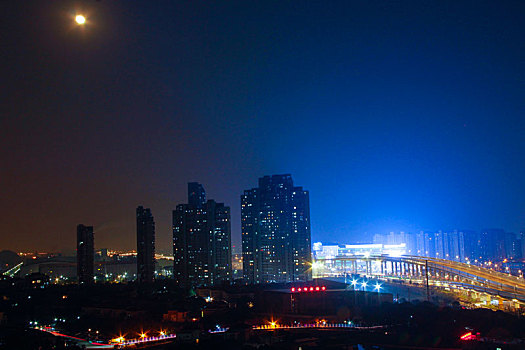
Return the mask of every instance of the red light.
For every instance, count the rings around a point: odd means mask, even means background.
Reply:
[[[295,288],[293,286],[291,289],[291,292],[295,292]]]
[[[315,289],[312,287],[310,287],[310,291],[313,291]]]
[[[298,291],[301,292],[301,288],[298,288]]]
[[[327,287],[323,286],[321,287],[322,291],[325,291],[327,289],[325,288]]]
[[[320,289],[318,285],[315,289],[317,291],[321,290]]]
[[[472,340],[476,338],[477,337],[470,332],[469,332],[467,333],[466,333],[459,338],[462,340]]]
[[[469,332],[465,334],[460,337],[460,339],[465,340],[463,339],[469,338],[472,334],[473,333]]]

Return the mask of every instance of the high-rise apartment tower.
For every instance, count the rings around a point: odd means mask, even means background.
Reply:
[[[153,216],[150,209],[139,206],[136,210],[137,236],[137,279],[139,283],[151,283],[154,281],[155,269],[155,224]]]
[[[193,182],[188,184],[188,204],[178,204],[173,212],[173,243],[174,265],[174,279],[182,286],[186,288],[216,285],[230,280],[232,275],[231,246],[231,231],[230,208],[213,200],[206,201],[205,191],[201,184]]]
[[[302,281],[311,280],[311,243],[309,201],[309,193],[301,187],[294,187],[291,174],[266,176],[259,179],[259,187],[244,191],[241,197],[241,219],[243,262],[243,277],[248,284],[259,283]]]
[[[90,284],[94,282],[94,239],[93,226],[85,226],[81,224],[77,226],[77,278],[79,284]]]

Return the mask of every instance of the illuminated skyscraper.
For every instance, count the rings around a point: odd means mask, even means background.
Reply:
[[[291,175],[274,175],[260,178],[258,188],[245,191],[241,198],[241,212],[243,263],[243,276],[247,283],[260,283],[302,281],[311,280],[311,242],[309,204],[309,193],[300,187],[294,187]]]
[[[179,204],[173,212],[173,243],[174,265],[174,279],[182,286],[186,288],[215,285],[231,279],[232,272],[231,249],[231,231],[230,208],[213,200],[206,201],[205,191],[202,185],[194,182],[188,184],[188,204]]]
[[[91,284],[94,280],[94,239],[93,226],[77,225],[77,278],[79,284]]]
[[[155,265],[155,223],[150,209],[139,206],[136,211],[137,233],[137,280],[141,283],[151,283],[154,281]]]

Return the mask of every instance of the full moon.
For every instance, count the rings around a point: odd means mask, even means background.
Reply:
[[[75,17],[75,21],[78,22],[76,23],[81,25],[84,24],[86,22],[86,18],[82,15],[78,15]]]

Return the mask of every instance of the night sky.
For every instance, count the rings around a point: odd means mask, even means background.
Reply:
[[[292,173],[295,184],[309,190],[313,241],[338,242],[366,241],[374,232],[498,228],[517,232],[525,227],[525,2],[483,1],[145,1],[41,1],[1,1],[0,6],[0,165],[0,249],[74,251],[77,224],[95,225],[95,248],[132,249],[136,247],[135,209],[139,204],[151,208],[156,221],[157,251],[171,252],[171,209],[186,201],[187,181],[202,182],[209,197],[231,206],[234,242],[240,238],[240,194],[255,185],[262,175]],[[82,28],[72,21],[76,12],[85,14],[88,22]]]

